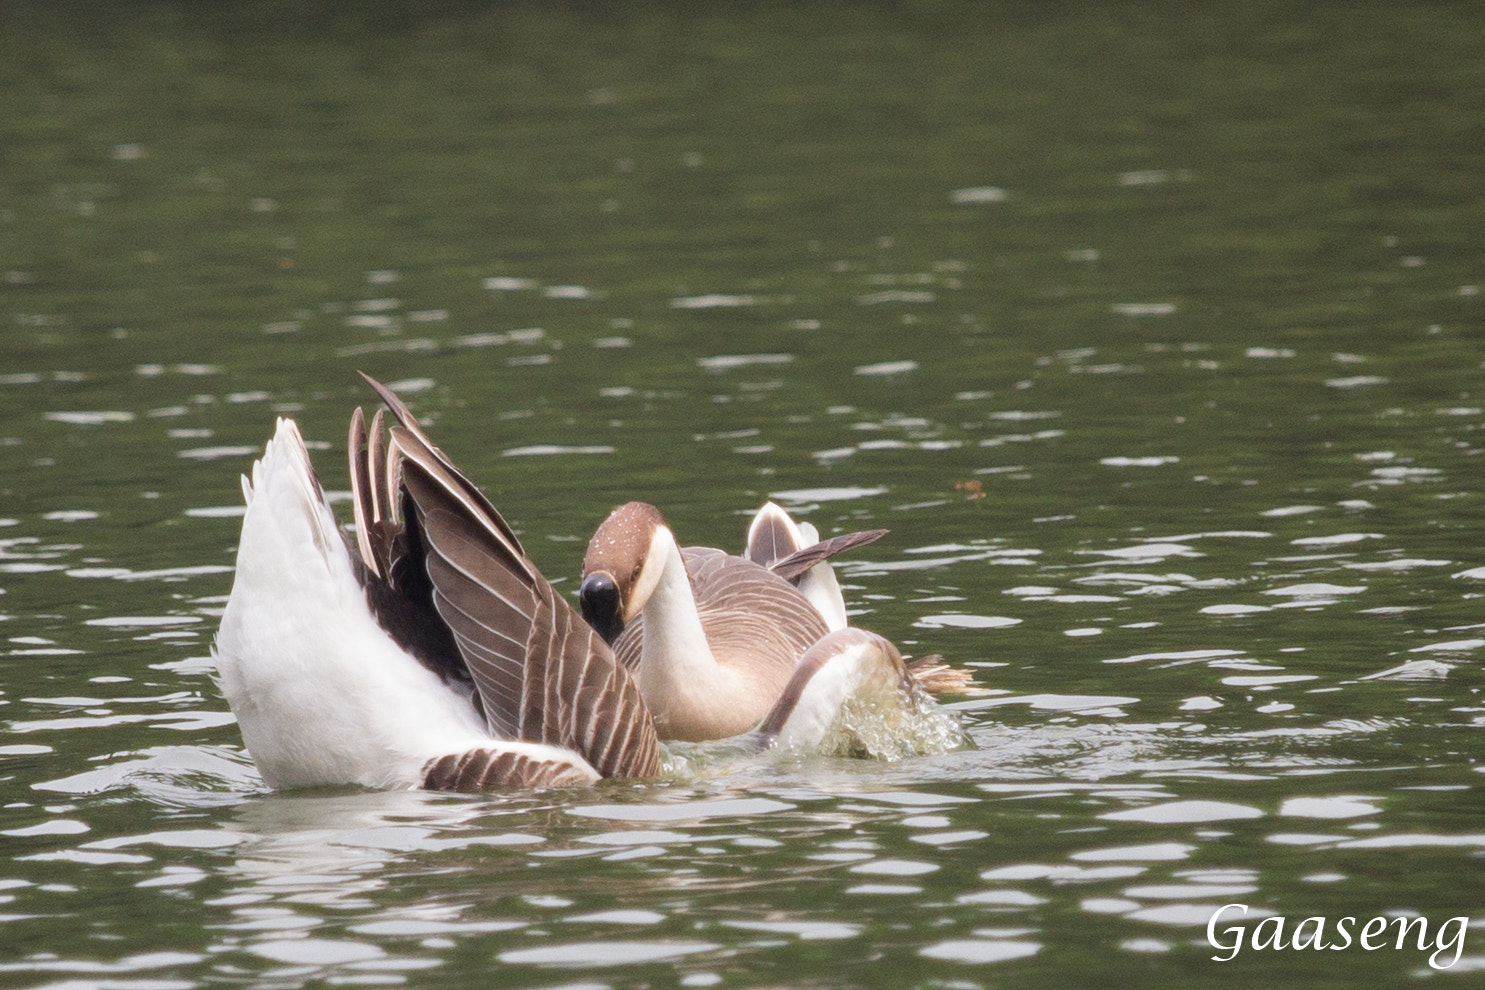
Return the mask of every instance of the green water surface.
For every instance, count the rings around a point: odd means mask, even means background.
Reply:
[[[1469,3],[768,4],[84,3],[7,0],[0,21],[0,987],[179,988],[214,986],[615,987],[1394,986],[1431,979],[1467,985],[1485,970],[1481,453],[1485,259],[1485,15]],[[243,473],[282,414],[300,421],[328,488],[342,490],[346,416],[373,402],[356,370],[396,384],[441,446],[490,494],[545,572],[570,592],[588,534],[618,501],[654,501],[684,542],[738,548],[749,512],[771,497],[828,533],[879,525],[892,532],[839,567],[858,624],[972,667],[983,693],[953,700],[978,749],[904,763],[761,761],[648,783],[474,798],[339,791],[276,795],[262,786],[211,675],[210,640],[231,583]],[[1205,924],[1228,902],[1289,920],[1423,916],[1428,948],[1245,949],[1218,963]],[[1458,962],[1431,970],[1435,933],[1450,917],[1472,918]]]

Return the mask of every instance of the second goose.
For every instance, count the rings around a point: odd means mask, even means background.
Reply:
[[[844,626],[844,604],[834,586],[835,608],[820,608],[793,583],[809,579],[831,556],[881,537],[883,529],[849,534],[800,548],[798,539],[787,545],[750,535],[750,554],[763,562],[704,547],[680,547],[660,511],[645,502],[630,502],[615,509],[594,534],[584,559],[584,575],[579,597],[585,619],[612,644],[620,662],[635,672],[638,685],[661,738],[693,741],[724,738],[752,729],[769,713],[793,677],[801,657],[831,632]],[[756,535],[770,508],[793,525],[778,507],[765,507],[752,527]]]

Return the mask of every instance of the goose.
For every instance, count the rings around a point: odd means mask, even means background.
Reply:
[[[799,656],[829,631],[819,613],[786,579],[755,563],[712,548],[680,547],[659,509],[645,502],[628,502],[615,509],[597,529],[585,553],[579,600],[585,619],[613,645],[621,664],[635,673],[637,684],[662,738],[694,741],[727,738],[753,729],[768,712],[793,673]]]
[[[710,547],[680,547],[661,512],[649,503],[631,502],[617,507],[597,529],[586,551],[579,600],[585,619],[612,644],[619,661],[633,672],[662,739],[697,741],[733,736],[757,727],[781,697],[807,651],[846,627],[845,605],[827,561],[839,553],[879,538],[885,530],[864,531],[801,545],[807,536],[778,506],[764,506],[750,528],[748,556],[738,557]],[[968,675],[938,679],[929,675],[948,669],[936,657],[914,662],[930,684],[949,690],[961,689]]]
[[[246,504],[235,575],[213,648],[219,684],[238,722],[247,749],[266,783],[274,789],[339,784],[471,791],[503,786],[563,786],[612,777],[646,778],[662,773],[661,753],[653,723],[634,679],[609,648],[538,571],[501,515],[430,440],[394,392],[363,374],[396,420],[383,437],[383,413],[377,411],[368,430],[359,407],[350,419],[349,454],[356,532],[354,547],[341,535],[296,423],[284,417],[242,486]]]
[[[351,417],[348,446],[355,542],[341,535],[296,423],[281,418],[263,456],[241,481],[246,505],[233,585],[212,650],[219,684],[264,782],[276,789],[333,785],[475,791],[499,787],[584,785],[605,777],[655,777],[664,771],[655,724],[634,676],[540,574],[501,515],[430,440],[395,393],[363,374],[397,422],[384,432],[381,409],[368,427],[360,408]],[[843,754],[884,756],[948,750],[964,743],[959,724],[898,675],[902,660],[890,643],[860,629],[828,632],[805,652],[754,732],[742,739],[746,748],[840,749]],[[851,540],[839,538],[778,559],[767,578],[784,585]]]

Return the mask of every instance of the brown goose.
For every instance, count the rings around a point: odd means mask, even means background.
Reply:
[[[285,418],[243,486],[247,504],[233,587],[213,649],[221,686],[236,716],[247,748],[270,787],[339,784],[469,790],[503,786],[564,785],[611,777],[649,777],[661,773],[661,759],[654,728],[632,676],[536,569],[499,513],[429,440],[395,393],[367,377],[396,419],[384,439],[380,411],[368,431],[358,408],[350,426],[350,460],[359,560],[342,539],[295,424]]]
[[[752,729],[770,710],[793,675],[800,657],[831,631],[823,615],[790,581],[831,555],[880,537],[885,530],[852,534],[773,558],[771,568],[712,548],[680,547],[658,509],[644,502],[630,502],[615,509],[594,534],[584,559],[584,575],[579,597],[584,616],[612,644],[620,661],[637,675],[638,685],[662,738],[695,741],[727,737]]]

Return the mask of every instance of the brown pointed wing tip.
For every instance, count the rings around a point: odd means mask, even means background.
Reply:
[[[418,430],[417,421],[406,405],[394,391],[384,384],[358,369],[358,374],[369,384],[385,404],[404,425],[411,423],[413,429]]]
[[[380,395],[385,391],[389,391],[386,386],[362,370],[357,369],[356,373]]]
[[[983,693],[984,689],[977,687],[971,671],[950,665],[939,655],[933,654],[911,660],[907,664],[907,670],[918,684],[934,695]]]
[[[844,552],[876,541],[888,533],[887,529],[874,529],[844,534],[827,539],[776,560],[768,565],[770,570],[787,580],[794,581],[819,563],[830,559]]]
[[[426,789],[472,793],[504,788],[562,787],[589,784],[598,779],[598,774],[575,753],[566,753],[552,748],[548,757],[492,745],[458,753],[454,753],[432,759],[424,766],[422,787]]]

